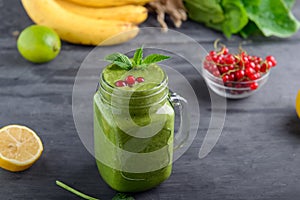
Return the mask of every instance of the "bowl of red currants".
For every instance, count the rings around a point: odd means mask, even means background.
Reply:
[[[250,55],[245,51],[241,49],[239,53],[231,54],[226,46],[223,45],[219,50],[211,51],[209,53],[205,58],[203,65],[203,76],[207,84],[213,92],[221,96],[232,99],[239,99],[247,97],[251,95],[257,91],[267,82],[270,72],[271,68],[275,67],[277,63],[273,56],[268,56],[264,59],[258,56]]]

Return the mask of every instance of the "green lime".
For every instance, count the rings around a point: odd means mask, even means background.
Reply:
[[[59,37],[55,31],[50,28],[44,26],[38,25],[31,25],[22,31],[18,39],[17,43],[18,49],[21,55],[26,59],[34,63],[43,63],[48,62],[52,60],[59,54],[61,47],[61,42]]]

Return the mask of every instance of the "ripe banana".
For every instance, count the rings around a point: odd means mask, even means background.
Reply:
[[[72,3],[65,0],[55,0],[60,6],[67,10],[80,15],[93,18],[100,19],[107,19],[125,21],[131,22],[135,24],[137,24],[141,23],[147,19],[148,13],[146,8],[142,6],[136,5],[128,5],[112,7],[99,8],[83,6],[78,4]]]
[[[144,5],[149,2],[154,0],[67,0],[67,1],[82,5],[86,6],[95,7],[110,7],[115,6],[130,5],[128,4],[135,5]]]
[[[297,95],[296,98],[296,112],[299,118],[300,118],[300,90],[299,90]]]
[[[76,14],[62,8],[56,1],[52,0],[22,0],[23,5],[28,14],[35,23],[53,28],[59,35],[65,41],[77,44],[92,45],[108,45],[119,44],[127,41],[133,38],[137,35],[139,30],[138,27],[128,22],[113,20],[94,19]],[[111,39],[108,39],[113,36],[115,36]]]

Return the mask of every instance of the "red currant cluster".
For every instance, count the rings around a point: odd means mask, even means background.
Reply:
[[[204,64],[204,68],[210,72],[213,76],[222,78],[225,86],[234,87],[241,87],[241,85],[233,85],[232,82],[245,82],[250,81],[252,82],[245,86],[248,87],[252,90],[258,89],[258,83],[254,80],[257,80],[263,75],[269,71],[272,67],[276,66],[277,62],[273,56],[267,56],[264,61],[261,57],[248,55],[245,51],[241,51],[241,53],[237,54],[231,54],[228,49],[224,46],[218,51],[211,51],[206,57]]]
[[[130,86],[131,87],[136,83],[141,83],[145,81],[143,77],[138,77],[136,78],[132,75],[130,75],[126,77],[125,80],[119,80],[115,82],[115,86],[118,87]]]

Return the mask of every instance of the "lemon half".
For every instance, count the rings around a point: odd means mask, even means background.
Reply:
[[[41,155],[43,151],[43,146],[42,142],[35,132],[27,127],[18,125],[11,125],[3,127],[0,131],[0,167],[9,171],[15,172],[20,171],[27,169],[33,165],[37,161]]]

